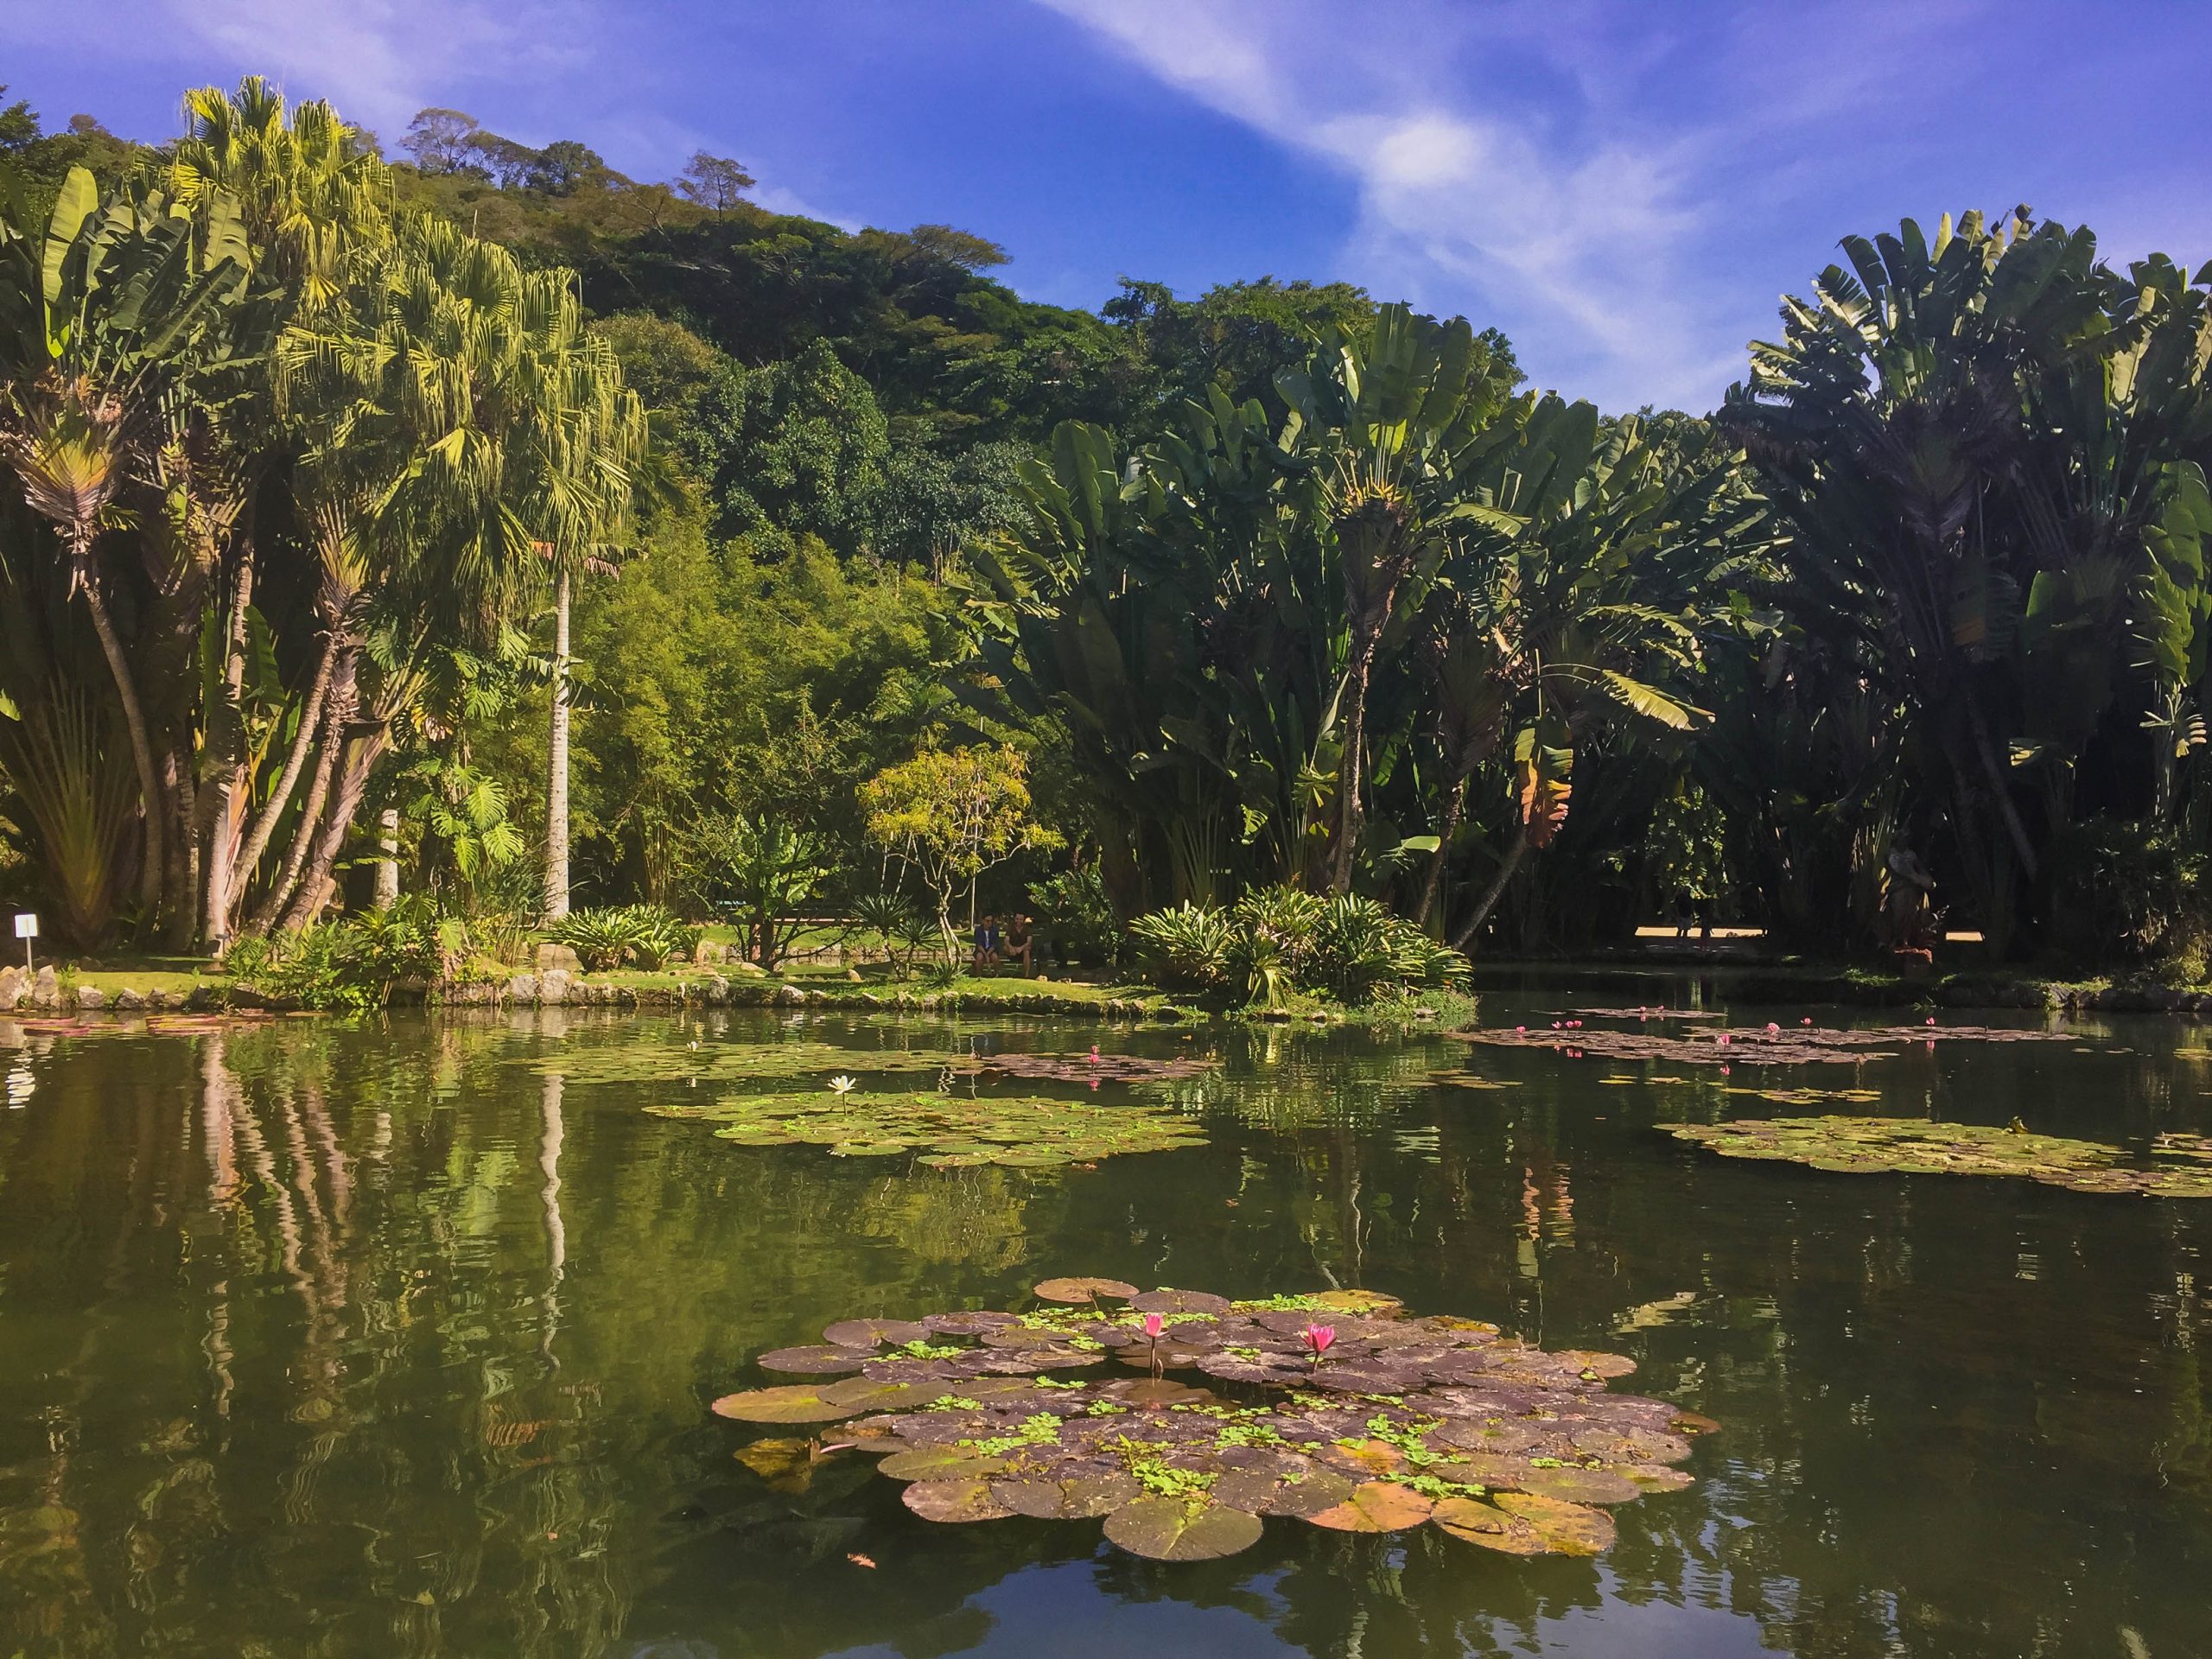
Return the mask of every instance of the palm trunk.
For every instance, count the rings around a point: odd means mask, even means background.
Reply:
[[[1514,838],[1495,876],[1477,903],[1474,910],[1451,942],[1452,948],[1465,952],[1489,918],[1523,858],[1529,845],[1527,824],[1525,821],[1516,825]]]
[[[232,922],[231,895],[243,828],[248,760],[242,702],[247,613],[251,606],[255,566],[251,541],[240,545],[229,611],[220,710],[217,711],[217,729],[211,734],[222,752],[214,782],[200,804],[205,848],[203,903],[200,919],[201,944],[211,953],[219,954],[228,942]]]
[[[569,656],[570,576],[564,567],[556,577],[556,639],[552,672],[547,808],[547,843],[544,913],[549,921],[567,916],[569,907],[569,712],[567,685]]]
[[[249,881],[266,850],[315,743],[331,679],[334,653],[333,639],[325,638],[307,699],[283,770],[255,822],[235,864],[226,898],[226,931],[233,926]]]
[[[347,742],[347,755],[334,784],[330,807],[315,837],[315,848],[299,884],[280,922],[285,931],[297,931],[313,924],[327,904],[335,862],[365,796],[375,765],[388,744],[388,727],[379,722]]]
[[[153,746],[132,672],[126,659],[92,566],[89,535],[79,532],[73,537],[77,575],[121,702],[142,794],[146,836],[141,872],[141,901],[146,925],[152,924],[160,909],[163,888],[165,811],[168,803],[156,771]]]
[[[350,644],[340,649],[325,701],[322,736],[315,775],[278,876],[248,922],[247,931],[264,935],[274,926],[296,892],[297,882],[309,856],[356,701],[354,656]]]

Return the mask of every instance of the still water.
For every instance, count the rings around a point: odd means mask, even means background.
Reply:
[[[1338,1033],[1096,1032],[1064,1025],[880,1023],[735,1014],[661,1022],[543,1012],[505,1018],[289,1022],[195,1036],[52,1037],[0,1024],[0,1655],[807,1656],[1310,1655],[1864,1656],[2212,1656],[2212,1205],[2089,1196],[2008,1180],[1837,1175],[1718,1160],[1654,1132],[1654,1122],[1789,1109],[1699,1084],[1619,1084],[1615,1063]],[[1274,1520],[1254,1550],[1214,1563],[1158,1565],[1114,1552],[1092,1522],[924,1523],[862,1459],[826,1461],[804,1491],[776,1490],[731,1455],[748,1432],[705,1412],[714,1395],[766,1381],[747,1360],[842,1317],[1001,1306],[1053,1274],[1092,1274],[1245,1295],[1352,1284],[1501,1325],[1535,1342],[1633,1355],[1632,1387],[1720,1420],[1688,1464],[1699,1484],[1621,1507],[1618,1544],[1599,1560],[1499,1558],[1435,1531],[1357,1537]],[[1065,1169],[929,1169],[798,1147],[739,1147],[640,1106],[693,1095],[683,1077],[586,1084],[542,1077],[531,1060],[677,1029],[704,1046],[796,1036],[849,1046],[1218,1052],[1221,1071],[1170,1086],[1211,1144]],[[1777,1081],[1878,1088],[1890,1110],[2123,1140],[2212,1127],[2212,1067],[2176,1052],[2206,1039],[2183,1023],[2085,1023],[2082,1043],[1946,1046]],[[1433,1084],[1438,1067],[1472,1068],[1517,1086],[1482,1092]],[[1487,998],[1490,1022],[1543,1015],[1557,997]]]

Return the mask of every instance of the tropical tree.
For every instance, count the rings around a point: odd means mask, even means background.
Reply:
[[[985,872],[1028,850],[1043,850],[1058,843],[1058,836],[1033,820],[1025,760],[1015,749],[994,748],[929,749],[876,775],[861,787],[869,838],[912,869],[933,897],[945,966],[956,967],[961,956],[959,936],[951,918],[955,902]]]

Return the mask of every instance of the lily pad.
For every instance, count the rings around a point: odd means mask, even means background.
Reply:
[[[1257,1516],[1199,1497],[1147,1496],[1135,1500],[1107,1516],[1104,1533],[1109,1541],[1135,1554],[1154,1560],[1181,1561],[1216,1559],[1235,1554],[1259,1541],[1264,1528]]]
[[[1043,1300],[1065,1304],[1090,1304],[1101,1297],[1126,1301],[1138,1295],[1137,1287],[1116,1280],[1099,1278],[1056,1278],[1041,1281],[1033,1287],[1033,1294]]]
[[[925,1339],[931,1333],[926,1324],[918,1321],[887,1319],[850,1319],[833,1323],[823,1330],[824,1343],[836,1347],[871,1349],[883,1345],[898,1345]]]
[[[900,1501],[911,1510],[927,1520],[943,1522],[969,1522],[1007,1518],[1015,1513],[995,1498],[989,1481],[980,1478],[918,1481],[906,1486]]]
[[[841,1404],[825,1398],[822,1390],[811,1385],[792,1385],[745,1391],[723,1396],[711,1402],[710,1409],[717,1414],[737,1421],[784,1424],[834,1421],[856,1414],[859,1408]]]
[[[2157,1136],[2144,1160],[2132,1160],[2113,1146],[2027,1132],[2024,1128],[1876,1117],[1812,1116],[1667,1126],[1669,1134],[1727,1157],[1790,1162],[1831,1173],[1978,1175],[2021,1178],[2088,1193],[2188,1198],[2212,1198],[2212,1143],[2172,1135]]]
[[[1408,1318],[1391,1299],[1355,1291],[1328,1306],[1295,1295],[1233,1305],[1198,1290],[1151,1291],[1109,1316],[1090,1301],[1092,1281],[1078,1281],[1086,1298],[1011,1314],[938,1314],[920,1321],[875,1319],[833,1325],[830,1349],[863,1355],[863,1373],[817,1386],[757,1389],[716,1402],[715,1410],[744,1421],[797,1422],[858,1417],[833,1443],[879,1455],[885,1475],[910,1482],[905,1502],[926,1519],[1107,1516],[1116,1542],[1165,1560],[1199,1559],[1249,1543],[1262,1514],[1293,1516],[1334,1529],[1379,1533],[1421,1524],[1441,1500],[1444,1528],[1506,1553],[1591,1553],[1611,1535],[1599,1504],[1628,1502],[1688,1481],[1668,1465],[1690,1451],[1681,1430],[1707,1425],[1669,1404],[1607,1390],[1624,1363],[1586,1351],[1548,1352],[1503,1337],[1482,1321],[1439,1316]],[[765,1444],[747,1455],[783,1481],[805,1482],[819,1452]],[[1204,1367],[1242,1385],[1226,1397],[1152,1374],[1151,1358],[1167,1370]],[[1314,1363],[1304,1333],[1317,1319],[1336,1332],[1325,1358]],[[1164,1324],[1164,1340],[1131,1340],[1148,1300]],[[1140,1375],[1101,1370],[1100,1362],[1118,1354],[1141,1367]],[[830,1363],[834,1357],[801,1349],[797,1362]],[[1478,1491],[1497,1500],[1467,1506]]]
[[[1357,1484],[1345,1501],[1305,1517],[1314,1524],[1337,1530],[1357,1532],[1380,1532],[1402,1530],[1428,1521],[1433,1506],[1432,1499],[1406,1487],[1388,1481],[1372,1480]]]
[[[893,1454],[877,1464],[878,1471],[888,1478],[902,1481],[967,1479],[986,1479],[1006,1472],[1010,1466],[1001,1459],[988,1459],[955,1446],[931,1446]]]
[[[765,1370],[791,1375],[837,1376],[855,1374],[874,1355],[874,1348],[820,1344],[812,1344],[771,1351],[760,1355],[755,1362]]]
[[[1436,1502],[1430,1519],[1450,1535],[1503,1554],[1529,1556],[1551,1553],[1544,1539],[1532,1524],[1483,1500],[1452,1496]]]
[[[997,1500],[1015,1513],[1041,1519],[1078,1519],[1107,1516],[1144,1497],[1144,1489],[1133,1477],[1116,1471],[1070,1478],[1036,1477],[993,1481],[992,1491]]]
[[[1231,1305],[1227,1299],[1205,1292],[1162,1288],[1135,1295],[1128,1300],[1130,1306],[1141,1313],[1220,1314],[1229,1313]]]
[[[1611,1546],[1616,1536],[1615,1522],[1605,1511],[1539,1494],[1500,1492],[1494,1500],[1504,1512],[1527,1522],[1544,1542],[1548,1552],[1573,1555],[1597,1555]]]
[[[842,1157],[886,1157],[913,1152],[916,1162],[931,1167],[967,1167],[986,1163],[1016,1168],[1053,1168],[1122,1154],[1167,1150],[1205,1144],[1205,1135],[1192,1121],[1164,1107],[1141,1104],[1107,1105],[1094,1100],[940,1092],[836,1092],[827,1090],[733,1096],[709,1102],[655,1105],[646,1109],[657,1115],[710,1122],[718,1137],[747,1146],[812,1145]]]

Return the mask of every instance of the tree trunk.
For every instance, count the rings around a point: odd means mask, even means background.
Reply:
[[[311,851],[334,772],[356,704],[355,659],[351,643],[339,649],[325,702],[322,733],[315,772],[278,876],[248,922],[248,932],[265,935],[285,911]]]
[[[378,859],[377,862],[373,905],[378,910],[389,909],[397,900],[399,892],[399,868],[397,861],[400,813],[396,807],[385,807],[378,816]]]
[[[269,844],[315,742],[331,679],[334,654],[333,639],[326,638],[283,769],[255,822],[235,864],[226,901],[229,927],[234,929],[246,887]]]
[[[200,803],[205,848],[203,864],[204,902],[200,920],[200,943],[208,952],[219,955],[227,943],[232,925],[231,893],[244,824],[248,760],[242,699],[247,620],[254,583],[255,564],[251,543],[246,540],[239,549],[226,626],[221,707],[213,713],[209,736],[220,760],[212,785]]]
[[[1516,826],[1514,837],[1506,855],[1491,882],[1478,899],[1476,907],[1451,943],[1453,949],[1467,951],[1497,904],[1528,849],[1528,827],[1525,820]]]
[[[2037,874],[2037,860],[2010,792],[2009,779],[1998,763],[1993,740],[1970,681],[1961,682],[1973,741],[1991,785],[2001,817],[2023,872],[2032,881]]]
[[[1429,868],[1413,919],[1415,926],[1426,927],[1440,893],[1443,876],[1450,857],[1451,845],[1464,813],[1467,779],[1465,775],[1455,779],[1446,800],[1444,818],[1440,828],[1438,848],[1431,858]]]
[[[544,913],[549,921],[567,916],[569,907],[569,715],[567,684],[569,653],[570,575],[564,567],[556,578],[555,653],[552,670],[547,808],[547,842]]]
[[[163,887],[165,815],[168,801],[156,771],[152,743],[134,678],[110,616],[92,563],[89,535],[79,533],[73,537],[76,576],[86,597],[95,631],[118,690],[142,793],[146,838],[141,872],[141,901],[146,925],[152,925],[160,909]]]
[[[1345,735],[1338,771],[1338,827],[1332,862],[1330,887],[1338,894],[1349,892],[1361,821],[1360,786],[1363,760],[1365,706],[1374,652],[1371,645],[1361,652],[1348,677],[1347,691],[1349,704],[1345,717]]]
[[[298,887],[284,912],[281,925],[286,931],[298,931],[314,923],[327,902],[335,862],[367,791],[372,772],[389,741],[389,727],[380,721],[346,741],[347,755],[335,782],[329,809],[316,836],[315,848]]]

